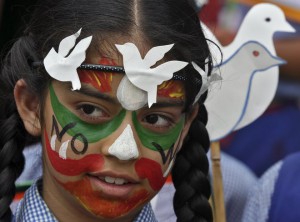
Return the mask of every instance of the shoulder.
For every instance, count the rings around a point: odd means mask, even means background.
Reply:
[[[252,194],[246,206],[244,215],[243,220],[245,222],[259,221],[262,222],[267,221],[269,209],[271,205],[271,202],[272,196],[274,192],[276,182],[281,168],[283,163],[283,161],[279,161],[267,170],[258,181],[257,186],[253,187],[251,194]]]
[[[31,222],[40,221],[57,222],[56,218],[54,216],[50,211],[46,204],[42,198],[39,191],[39,187],[42,186],[42,181],[40,180],[36,182],[25,192],[24,198],[23,198],[20,202],[16,210],[16,212],[14,216],[14,221],[17,222],[24,222],[22,221]]]
[[[135,222],[145,222],[143,221],[152,222],[157,222],[156,218],[153,211],[150,203],[149,203],[145,205],[138,216],[134,221]]]

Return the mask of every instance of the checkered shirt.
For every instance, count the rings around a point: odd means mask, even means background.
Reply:
[[[12,221],[15,222],[59,222],[55,217],[50,211],[40,194],[39,191],[42,187],[42,182],[43,181],[39,180],[33,184],[26,192],[23,199],[20,202],[17,208],[16,212]],[[140,213],[134,221],[135,222],[157,222],[150,204],[146,204]]]

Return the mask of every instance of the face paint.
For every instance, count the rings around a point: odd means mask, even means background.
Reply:
[[[157,143],[164,150],[170,149],[173,144],[175,143],[179,136],[182,129],[183,129],[185,120],[184,116],[182,116],[180,120],[173,128],[168,131],[170,132],[162,133],[156,133],[149,130],[145,128],[141,125],[137,119],[137,115],[136,112],[132,112],[132,118],[134,126],[139,137],[143,145],[149,149],[157,151],[157,150],[156,146],[152,143]]]
[[[132,111],[137,110],[144,106],[147,102],[147,92],[144,91],[138,88],[131,83],[126,75],[122,78],[122,79],[118,87],[117,94],[117,96],[118,100],[124,109]]]
[[[135,159],[138,158],[139,154],[136,142],[135,141],[132,130],[130,125],[128,124],[127,126],[122,133],[109,148],[108,151],[111,155],[116,156],[118,159],[123,160]]]
[[[79,77],[81,82],[84,83],[90,84],[99,91],[102,92],[111,92],[112,90],[111,85],[113,77],[114,74],[110,72],[103,72],[91,70],[78,70]],[[99,64],[106,65],[110,65],[115,66],[116,64],[114,61],[105,57],[104,57],[100,59]]]
[[[184,99],[184,88],[182,84],[177,81],[171,80],[167,81],[165,81],[160,85],[158,87],[158,96],[171,98],[175,98]]]
[[[153,160],[145,158],[142,158],[136,161],[135,167],[136,171],[140,178],[144,179],[144,178],[148,179],[148,181],[151,187],[154,191],[159,191],[165,182],[166,178],[165,179],[162,173],[161,165]]]
[[[55,170],[60,173],[69,176],[74,176],[79,175],[83,173],[100,171],[102,169],[104,162],[103,156],[98,154],[94,154],[88,155],[82,158],[77,160],[69,159],[64,159],[60,158],[58,153],[51,148],[48,136],[46,131],[44,131],[44,137],[47,154],[52,165]]]
[[[107,73],[91,70],[78,70],[79,77],[81,82],[83,83],[90,84],[99,91],[104,93],[105,92],[111,92],[111,84],[113,76],[113,73]]]
[[[101,193],[101,191],[95,191],[91,185],[90,180],[86,177],[81,180],[76,182],[72,182],[64,183],[59,182],[62,186],[78,199],[85,207],[87,209],[94,214],[106,218],[116,218],[121,216],[127,213],[133,209],[140,206],[149,200],[149,193],[144,189],[136,191],[127,198],[123,200],[124,199],[111,200],[113,199],[105,199]]]
[[[77,136],[78,139],[82,141],[82,136],[81,138],[79,132],[84,132],[84,135],[88,142],[91,143],[96,142],[110,135],[119,127],[123,120],[125,116],[126,112],[124,109],[112,120],[106,123],[100,124],[90,124],[82,120],[60,103],[55,93],[52,85],[50,85],[50,95],[52,107],[56,117],[58,121],[61,126],[65,126],[69,123],[76,123],[76,127],[71,128],[66,132],[71,136]]]

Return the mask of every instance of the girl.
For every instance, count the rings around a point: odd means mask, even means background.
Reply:
[[[23,36],[14,45],[5,59],[1,73],[0,89],[1,101],[1,119],[0,130],[3,134],[0,140],[0,213],[1,221],[91,221],[156,221],[149,203],[163,185],[171,168],[175,187],[174,206],[178,221],[212,221],[212,215],[208,200],[210,193],[210,186],[207,179],[208,163],[205,154],[209,146],[209,140],[205,127],[207,119],[203,102],[206,96],[203,92],[205,80],[210,77],[211,59],[206,40],[202,32],[197,15],[186,0],[145,0],[141,1],[121,0],[116,1],[106,0],[43,0],[37,6]],[[24,146],[39,137],[43,146],[43,177],[31,186],[16,210],[16,214],[12,216],[9,207],[15,193],[14,182],[22,171],[24,164],[22,153]],[[200,66],[203,71],[199,73]]]

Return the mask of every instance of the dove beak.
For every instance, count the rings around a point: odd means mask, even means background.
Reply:
[[[272,58],[274,59],[274,63],[277,65],[282,65],[287,64],[287,61],[286,61],[279,57],[275,56]]]
[[[285,22],[279,29],[281,30],[279,31],[290,32],[295,32],[296,31],[294,27],[287,22]]]

